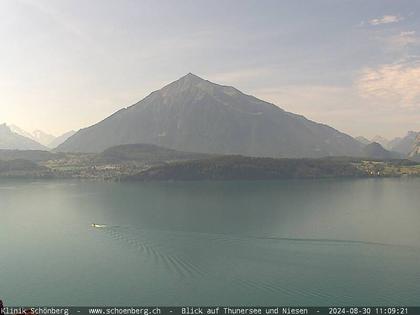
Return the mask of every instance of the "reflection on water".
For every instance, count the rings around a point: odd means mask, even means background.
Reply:
[[[213,305],[217,304],[244,305],[325,305],[334,304],[417,305],[420,292],[420,220],[419,200],[420,180],[381,179],[382,180],[336,180],[257,182],[137,183],[48,182],[0,181],[0,187],[17,187],[12,190],[0,189],[0,204],[2,223],[0,249],[5,258],[0,265],[0,292],[8,304],[135,305]]]

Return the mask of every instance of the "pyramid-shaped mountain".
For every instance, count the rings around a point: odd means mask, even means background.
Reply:
[[[82,129],[57,148],[58,151],[71,152],[100,152],[114,145],[142,143],[153,144],[182,151],[223,154],[238,154],[252,156],[281,157],[315,157],[344,155],[361,156],[361,144],[355,139],[328,126],[311,121],[302,116],[287,112],[272,104],[243,93],[232,87],[214,84],[191,73],[151,94],[134,105],[119,111],[102,121],[88,128]]]

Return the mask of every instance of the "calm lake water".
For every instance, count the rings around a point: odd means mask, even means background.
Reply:
[[[256,182],[127,183],[106,183],[71,181],[30,181],[0,180],[0,297],[9,305],[212,305],[220,304],[243,305],[420,305],[420,179],[360,179],[356,180],[319,180]],[[92,222],[107,225],[102,228],[91,228]]]

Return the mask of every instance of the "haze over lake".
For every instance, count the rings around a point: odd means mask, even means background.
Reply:
[[[420,294],[420,179],[397,179],[308,180],[237,182],[106,183],[75,181],[58,181],[0,180],[1,227],[0,232],[0,296],[10,305],[209,305],[218,304],[243,305],[417,305]],[[107,226],[92,227],[93,223]]]

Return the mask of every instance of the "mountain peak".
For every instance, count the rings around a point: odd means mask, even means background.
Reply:
[[[10,132],[10,128],[6,123],[2,123],[1,125],[0,123],[0,128],[1,130]]]
[[[182,77],[181,78],[181,79],[196,80],[201,80],[205,81],[205,80],[198,76],[190,72],[189,73],[185,75]]]
[[[188,84],[193,85],[204,82],[208,82],[208,81],[190,72],[182,77],[176,81],[174,82],[181,82],[184,84]]]
[[[175,81],[167,85],[160,90],[165,96],[169,95],[173,95],[178,93],[182,93],[193,88],[199,87],[201,89],[208,89],[215,85],[209,81],[205,80],[196,75],[192,73],[189,73]]]

